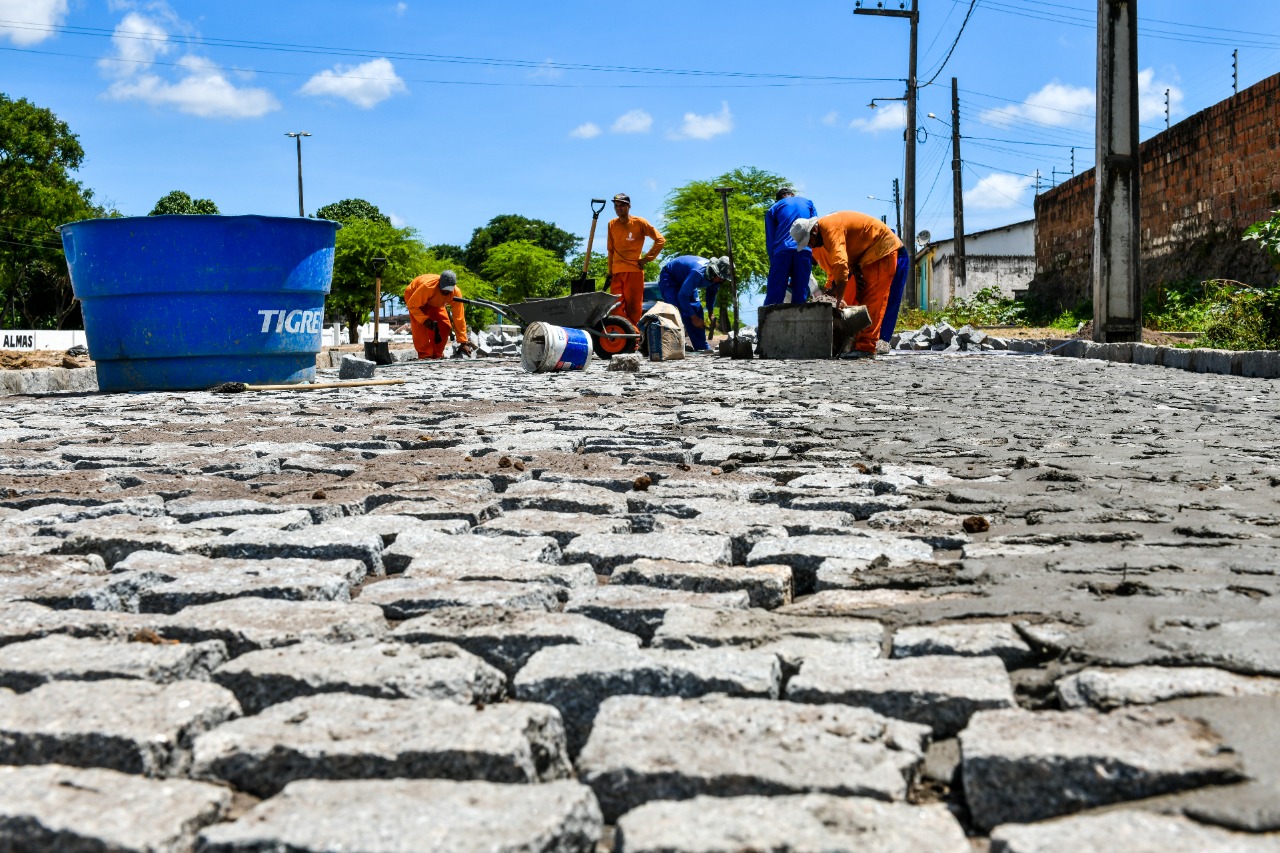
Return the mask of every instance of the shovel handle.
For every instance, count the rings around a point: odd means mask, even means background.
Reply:
[[[599,216],[607,202],[603,199],[591,199],[592,221],[584,260],[582,278],[586,279],[588,276],[594,237]]]

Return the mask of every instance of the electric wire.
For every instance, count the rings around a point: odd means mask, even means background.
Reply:
[[[955,38],[952,44],[940,65],[928,82],[917,88],[926,88],[932,85],[937,78],[945,68],[956,48],[965,30],[965,28],[978,4],[978,0],[971,0],[970,6],[962,22]]]

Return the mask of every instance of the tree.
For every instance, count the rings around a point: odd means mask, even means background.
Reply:
[[[427,251],[434,257],[441,260],[450,261],[456,264],[465,265],[465,251],[464,247],[453,244],[436,244],[427,247]]]
[[[12,328],[57,328],[80,325],[79,306],[75,301],[60,240],[55,229],[59,225],[105,214],[93,201],[93,194],[71,175],[80,167],[85,153],[76,135],[51,111],[23,99],[14,100],[0,92],[0,309]]]
[[[315,218],[331,220],[346,223],[355,220],[370,220],[387,225],[391,224],[390,218],[382,213],[378,207],[363,199],[353,198],[333,203],[320,208],[315,212]]]
[[[667,240],[663,255],[664,259],[690,254],[711,257],[728,255],[723,206],[717,187],[730,186],[736,188],[728,197],[729,216],[734,242],[734,263],[739,285],[763,288],[767,278],[769,262],[765,241],[764,216],[778,188],[787,185],[786,178],[754,168],[732,170],[711,180],[694,181],[672,190],[667,196],[662,209],[662,231]],[[717,303],[720,308],[721,322],[727,327],[729,306],[732,302],[732,288],[722,287]]]
[[[513,240],[501,244],[490,249],[481,273],[497,287],[502,302],[511,304],[534,298],[541,298],[563,295],[567,290],[567,267],[554,253],[529,241]]]
[[[214,202],[208,199],[194,199],[185,192],[178,190],[174,190],[162,197],[148,215],[152,216],[177,214],[182,215],[219,215],[220,211]]]
[[[468,268],[477,271],[483,270],[489,252],[495,247],[511,241],[526,241],[552,253],[561,263],[582,238],[561,229],[552,223],[513,214],[495,216],[486,225],[475,229],[465,251],[465,263]]]
[[[405,286],[421,272],[430,256],[412,228],[396,228],[388,223],[372,219],[357,218],[347,221],[337,233],[332,288],[326,300],[326,308],[329,313],[343,317],[347,321],[351,343],[359,342],[357,328],[373,310],[375,280],[373,257],[387,258],[387,265],[382,271],[382,289],[384,294],[393,295],[403,294]]]

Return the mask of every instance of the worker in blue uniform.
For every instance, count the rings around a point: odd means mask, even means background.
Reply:
[[[680,314],[690,341],[695,351],[708,351],[712,348],[707,344],[704,305],[714,308],[719,285],[728,278],[728,257],[708,259],[694,255],[685,255],[674,258],[663,266],[658,281],[663,301],[675,306]],[[699,291],[705,291],[705,301],[700,301]]]
[[[812,254],[808,248],[799,248],[790,234],[791,225],[798,219],[811,219],[817,217],[816,208],[810,200],[796,195],[791,187],[783,187],[776,192],[776,201],[765,214],[766,244],[770,262],[764,306],[783,304],[786,293],[790,290],[792,304],[805,303],[809,296],[809,283],[812,266]]]

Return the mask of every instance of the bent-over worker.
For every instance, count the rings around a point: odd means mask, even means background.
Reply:
[[[872,323],[857,334],[853,351],[845,357],[874,358],[898,262],[898,251],[903,244],[888,226],[874,217],[854,211],[841,211],[821,217],[795,220],[790,231],[798,247],[812,247],[816,260],[828,274],[828,293],[834,295],[841,308],[851,304],[863,304],[867,309]],[[854,268],[862,274],[860,284]]]
[[[617,193],[612,200],[617,217],[609,221],[607,228],[607,252],[610,292],[620,296],[623,316],[637,325],[643,313],[644,266],[658,256],[665,244],[665,238],[646,219],[630,215],[630,199],[626,193]],[[646,254],[643,248],[646,236],[654,242]]]
[[[728,257],[709,259],[694,255],[685,255],[672,259],[663,266],[658,281],[663,301],[675,306],[680,314],[690,341],[695,351],[711,351],[706,336],[706,320],[704,314],[704,304],[709,309],[713,309],[720,284],[728,278]],[[706,292],[705,300],[699,301],[699,290]]]
[[[813,259],[809,248],[799,248],[790,234],[791,225],[798,219],[817,217],[816,209],[809,199],[796,196],[792,187],[783,187],[777,191],[775,203],[765,213],[766,246],[770,262],[764,306],[783,304],[788,290],[793,304],[803,304],[809,297],[809,283]]]
[[[468,341],[464,305],[454,299],[462,295],[457,286],[455,271],[445,270],[440,275],[426,274],[417,277],[406,287],[403,299],[409,311],[412,336],[418,357],[422,359],[441,359],[450,337],[456,337],[459,348],[465,353],[471,352],[472,348]]]

